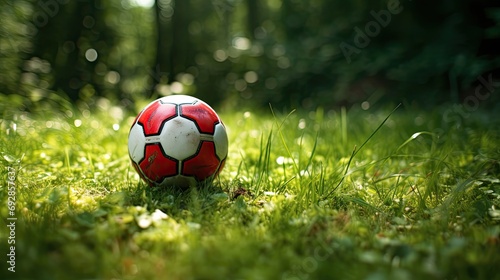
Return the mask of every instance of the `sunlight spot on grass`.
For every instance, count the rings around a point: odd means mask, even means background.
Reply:
[[[80,127],[82,125],[82,121],[80,119],[76,119],[75,121],[74,119],[74,123],[75,127]]]
[[[104,164],[101,162],[97,162],[95,165],[95,167],[99,170],[103,170],[104,168]]]
[[[84,206],[93,205],[95,202],[93,198],[94,197],[88,196],[82,196],[84,197],[79,197],[75,202],[75,206]]]
[[[167,219],[168,217],[168,215],[160,210],[158,209],[156,209],[151,215],[152,220],[156,222],[157,221],[159,221],[163,219]]]
[[[284,163],[284,159],[286,159],[282,156],[278,157],[276,160],[277,164],[282,165]]]
[[[305,129],[306,125],[306,123],[305,119],[300,119],[298,124],[298,128],[301,129]]]
[[[66,130],[64,131],[69,131],[70,130],[70,126],[67,122],[63,122],[61,126],[62,126],[62,129]]]
[[[87,163],[89,161],[86,157],[82,156],[77,159],[77,160],[82,163]]]
[[[339,161],[338,163],[342,165],[344,165],[348,163],[350,158],[348,157],[342,157]]]
[[[276,205],[273,201],[270,201],[265,203],[264,204],[262,209],[259,210],[262,212],[271,212],[276,209]]]
[[[110,100],[106,98],[99,98],[96,103],[97,106],[100,110],[105,111],[109,110],[110,106]]]
[[[85,109],[82,111],[82,116],[85,118],[89,118],[91,114],[89,110]]]
[[[139,227],[144,229],[149,227],[152,223],[153,221],[150,215],[146,214],[143,214],[138,217],[137,218],[137,223]]]
[[[471,267],[479,263],[495,269],[499,228],[494,226],[500,221],[497,132],[484,125],[484,132],[472,125],[469,131],[450,130],[448,137],[452,140],[434,147],[418,140],[423,137],[433,141],[434,134],[421,128],[442,119],[442,113],[435,119],[425,113],[399,115],[392,129],[383,128],[353,160],[350,155],[359,148],[381,116],[377,109],[372,115],[376,121],[364,120],[369,111],[355,109],[355,114],[345,114],[345,123],[333,109],[324,117],[316,111],[291,113],[280,126],[283,142],[276,141],[276,121],[268,115],[251,111],[226,112],[224,120],[233,130],[228,160],[215,188],[186,192],[152,189],[141,183],[139,175],[130,165],[126,148],[127,130],[120,127],[134,121],[127,110],[112,112],[113,103],[106,99],[100,99],[95,110],[83,105],[73,112],[31,118],[24,114],[18,117],[19,130],[29,132],[25,138],[7,138],[1,148],[14,150],[0,150],[0,161],[15,162],[17,149],[26,154],[19,171],[19,213],[34,226],[24,227],[16,233],[20,242],[30,241],[30,254],[20,246],[19,254],[27,257],[27,262],[51,252],[51,244],[61,247],[53,257],[63,260],[54,264],[83,269],[99,263],[82,262],[77,258],[94,256],[92,250],[106,258],[102,271],[107,275],[122,275],[143,279],[172,271],[174,278],[201,278],[190,272],[195,265],[210,278],[226,278],[232,271],[218,269],[234,260],[244,270],[242,275],[236,270],[235,278],[278,278],[284,274],[266,267],[288,268],[291,278],[311,278],[320,274],[327,279],[332,252],[338,255],[345,254],[348,264],[340,260],[339,269],[361,265],[356,276],[369,279],[408,278],[413,265],[417,275],[457,276],[456,266]],[[434,241],[428,232],[447,232]],[[240,188],[249,193],[236,198],[233,193]],[[4,134],[10,123],[0,122],[0,129]],[[415,127],[419,116],[426,120],[422,127]],[[266,275],[247,274],[246,270],[260,272],[262,267]],[[343,128],[349,137],[341,141],[334,141],[342,138]],[[32,271],[49,263],[44,261]],[[441,275],[440,263],[446,264]]]
[[[91,122],[91,127],[95,129],[96,129],[100,128],[100,124],[99,121],[95,120],[94,120],[92,121]]]
[[[123,120],[124,113],[122,108],[118,106],[114,106],[109,109],[109,116],[118,121],[119,120]]]
[[[156,209],[153,213],[149,214],[150,213],[143,213],[136,218],[136,221],[139,227],[144,229],[149,227],[153,224],[156,226],[158,226],[162,220],[168,219],[168,215],[158,209]],[[141,207],[142,208],[136,208],[135,211],[141,212],[145,210]]]
[[[201,225],[198,223],[191,222],[187,222],[186,225],[187,225],[189,229],[193,230],[197,230],[201,228]]]
[[[12,123],[11,126],[12,127],[7,129],[7,135],[11,135],[10,134],[11,129],[14,135],[17,129],[17,125],[16,123]]]
[[[497,221],[500,220],[500,210],[496,209],[495,206],[496,205],[492,205],[490,209],[488,210],[489,214],[492,218],[492,219]]]
[[[251,130],[250,133],[250,137],[252,138],[256,138],[260,135],[260,131],[258,130]]]
[[[120,214],[115,216],[114,221],[118,223],[119,224],[126,224],[130,223],[134,221],[134,219],[133,215],[129,214]]]
[[[288,157],[280,156],[276,159],[276,163],[280,165],[287,164],[291,164],[293,163],[293,159]]]

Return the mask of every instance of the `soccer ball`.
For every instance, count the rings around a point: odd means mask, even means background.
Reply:
[[[128,145],[129,154],[132,164],[142,179],[152,186],[173,186],[182,187],[195,186],[200,183],[209,182],[217,176],[224,166],[228,151],[228,140],[225,127],[215,111],[206,103],[194,97],[183,95],[173,95],[160,98],[147,105],[139,114],[134,121],[129,132]]]

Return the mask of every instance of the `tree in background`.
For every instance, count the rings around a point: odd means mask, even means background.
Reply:
[[[15,101],[16,105],[20,105],[24,102],[18,94],[21,90],[21,79],[25,60],[29,58],[28,54],[33,50],[33,45],[32,41],[35,33],[33,26],[29,24],[30,20],[30,16],[32,12],[30,3],[23,1],[7,1],[3,0],[1,2],[0,16],[2,23],[0,27],[0,93],[6,94]]]
[[[317,106],[340,106],[368,100],[372,103],[395,100],[424,105],[433,105],[449,101],[459,101],[477,86],[479,76],[486,73],[497,76],[499,67],[500,5],[492,0],[445,1],[437,3],[429,0],[415,1],[337,1],[313,0],[308,2],[289,0],[254,1],[250,0],[162,0],[150,1],[126,0],[122,1],[2,0],[2,17],[0,53],[1,63],[0,90],[2,94],[19,96],[20,103],[62,97],[76,101],[80,106],[89,107],[101,97],[129,107],[136,101],[176,93],[194,94],[212,103],[232,106],[250,102],[255,105],[313,108]]]

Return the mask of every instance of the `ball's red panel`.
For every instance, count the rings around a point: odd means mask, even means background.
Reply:
[[[194,157],[185,161],[183,167],[183,175],[196,177],[198,181],[202,181],[206,179],[215,173],[218,169],[220,163],[215,153],[215,146],[213,142],[204,141],[201,145],[201,148],[198,154]]]
[[[185,117],[194,121],[197,125],[201,133],[214,134],[214,128],[215,124],[219,122],[219,119],[215,111],[206,104],[201,102],[197,102],[196,104],[183,104],[180,109],[181,113],[181,116]]]
[[[145,176],[150,180],[159,183],[166,177],[176,175],[178,167],[176,161],[165,157],[161,151],[161,147],[158,143],[153,145],[146,145],[145,157],[143,161],[139,165],[139,166]]]
[[[151,104],[151,105],[144,109],[143,113],[139,116],[138,122],[144,127],[144,131],[146,136],[152,135],[156,135],[160,134],[160,128],[163,122],[167,120],[176,116],[177,115],[176,106],[175,104],[163,104],[159,102],[155,102]]]

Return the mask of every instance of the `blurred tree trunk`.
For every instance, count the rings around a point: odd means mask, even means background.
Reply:
[[[77,46],[78,40],[81,36],[83,16],[83,7],[84,3],[80,1],[74,1],[63,5],[59,5],[55,2],[38,11],[34,16],[34,23],[38,30],[35,39],[34,50],[32,56],[41,58],[48,61],[51,65],[51,72],[53,80],[52,89],[56,91],[62,90],[72,99],[78,99],[78,91],[81,85],[78,81],[78,60],[79,50]]]
[[[247,26],[250,39],[254,39],[255,35],[255,30],[259,27],[260,23],[260,16],[259,5],[260,5],[258,0],[248,0],[246,1],[247,5],[247,11],[248,9],[247,18]]]
[[[23,71],[23,66],[24,62],[32,48],[33,34],[30,30],[29,23],[31,13],[25,10],[18,9],[24,5],[27,5],[26,1],[6,2],[4,1],[0,14],[2,21],[0,28],[0,36],[1,40],[0,49],[0,74],[0,94],[18,94],[22,92],[21,83],[21,75]]]
[[[189,34],[188,30],[189,20],[188,14],[189,8],[189,2],[187,0],[171,2],[172,7],[166,7],[158,0],[155,2],[157,33],[157,50],[155,62],[155,66],[153,70],[154,76],[152,89],[154,90],[155,86],[161,83],[170,83],[175,80],[177,74],[183,72],[188,64],[188,56],[192,49],[189,45]],[[174,10],[173,15],[169,15],[167,10],[171,8]]]
[[[170,23],[171,19],[164,16],[162,12],[162,7],[160,3],[160,0],[156,0],[155,3],[156,26],[157,36],[157,42],[155,64],[151,72],[152,84],[151,89],[154,93],[155,86],[163,82],[168,78],[166,74],[170,71],[171,60],[170,53],[172,48],[173,42],[171,35],[171,27]]]
[[[189,22],[188,16],[189,8],[190,1],[184,0],[178,0],[180,1],[175,1],[174,14],[172,18],[172,42],[173,40],[172,48],[170,54],[170,62],[171,60],[169,75],[169,82],[174,81],[177,74],[184,71],[188,64],[187,61],[188,53],[189,55],[191,49],[189,46],[189,32],[188,28]]]
[[[93,95],[100,93],[100,84],[95,81],[96,64],[102,57],[109,42],[113,40],[104,24],[98,28],[94,27],[99,19],[97,0],[88,1],[70,1],[60,4],[56,2],[41,2],[36,5],[44,6],[34,14],[34,25],[38,28],[33,51],[31,55],[35,57],[39,57],[49,62],[51,66],[51,75],[52,81],[51,89],[57,92],[63,92],[72,100],[81,99],[85,101],[90,100]],[[94,49],[97,53],[97,58],[88,60],[85,56],[88,49]],[[81,96],[81,88],[89,84],[96,90],[87,92],[86,96]]]

